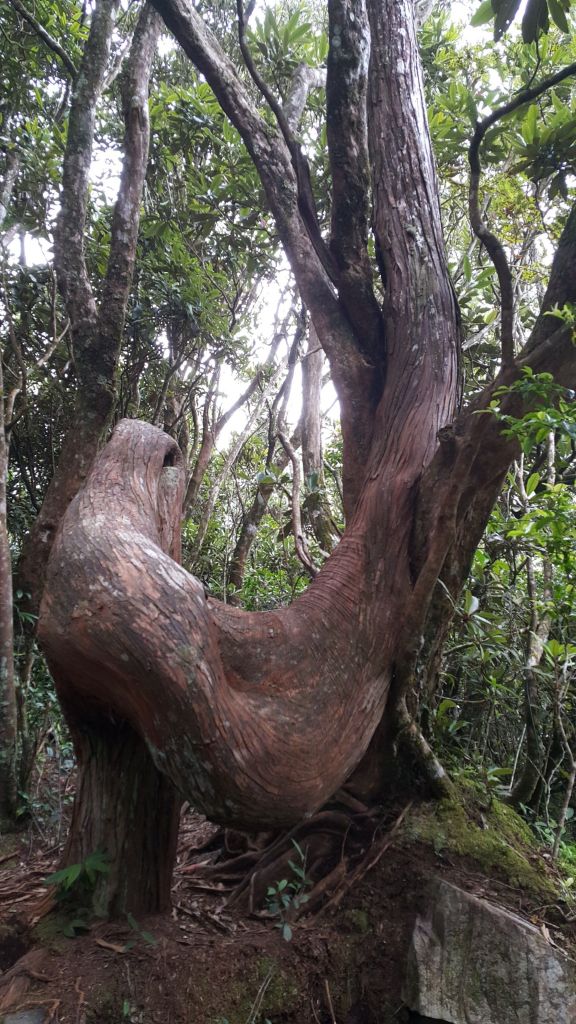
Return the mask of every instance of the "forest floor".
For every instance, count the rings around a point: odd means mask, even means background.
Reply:
[[[216,828],[191,810],[183,814],[171,914],[113,923],[98,921],[72,938],[63,933],[69,926],[56,915],[41,916],[47,904],[46,876],[57,868],[60,836],[35,818],[25,831],[3,839],[0,848],[0,996],[0,1021],[4,1012],[7,1024],[265,1024],[397,1024],[420,1019],[409,1014],[402,1001],[402,982],[412,929],[431,877],[444,877],[469,891],[510,908],[541,927],[543,934],[565,949],[576,943],[575,915],[555,893],[555,873],[535,849],[527,853],[527,871],[539,871],[543,886],[529,887],[506,860],[510,850],[516,857],[515,839],[507,835],[504,865],[480,863],[466,848],[447,838],[446,823],[427,805],[417,805],[410,826],[394,833],[375,863],[344,895],[341,890],[317,913],[299,918],[292,926],[289,942],[282,936],[282,917],[265,909],[252,914],[227,905],[227,894],[213,882],[201,880],[197,867]],[[429,822],[441,820],[440,838],[430,838]]]

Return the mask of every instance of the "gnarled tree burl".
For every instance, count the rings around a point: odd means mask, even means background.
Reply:
[[[279,107],[275,129],[263,118],[233,66],[188,0],[155,0],[154,5],[214,92],[249,149],[304,301],[331,366],[341,405],[347,526],[344,538],[308,590],[287,610],[249,614],[206,598],[201,585],[178,565],[178,523],[183,484],[178,451],[170,437],[143,423],[122,421],[65,516],[52,552],[39,630],[78,749],[80,777],[67,858],[77,861],[96,848],[108,851],[113,869],[106,883],[109,908],[153,909],[167,902],[179,791],[214,819],[246,828],[290,824],[319,807],[360,766],[363,785],[381,793],[386,784],[384,744],[396,741],[421,759],[439,782],[442,774],[411,719],[407,702],[417,671],[431,675],[463,580],[514,451],[493,415],[475,415],[488,405],[495,387],[514,381],[524,364],[554,373],[560,383],[573,386],[576,352],[568,329],[543,311],[576,299],[576,212],[570,215],[555,257],[542,309],[528,344],[470,409],[457,415],[459,316],[446,266],[435,171],[428,132],[411,0],[330,0],[327,129],[332,175],[330,243],[319,232],[306,162]],[[377,261],[369,257],[369,224],[373,231]],[[383,303],[373,279],[379,274]]]

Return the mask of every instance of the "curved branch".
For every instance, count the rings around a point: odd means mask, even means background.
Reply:
[[[505,368],[514,364],[514,289],[512,275],[504,247],[495,234],[491,232],[481,216],[479,196],[479,189],[481,170],[479,152],[482,136],[478,124],[469,149],[468,156],[471,170],[469,192],[469,216],[472,229],[475,235],[485,247],[497,273],[500,290],[501,317],[500,324],[502,364]]]
[[[68,54],[58,42],[27,9],[21,2],[21,0],[8,0],[8,2],[13,8],[34,30],[39,37],[47,46],[51,50],[56,54],[73,79],[77,77],[77,70],[72,60]]]
[[[336,283],[337,277],[330,254],[320,233],[316,205],[313,193],[308,162],[294,134],[285,112],[256,67],[246,40],[246,23],[243,0],[236,0],[238,23],[239,46],[245,63],[251,77],[261,94],[268,104],[275,117],[291,156],[292,162],[298,185],[298,207],[311,241],[328,276]]]
[[[173,440],[150,424],[124,420],[94,463],[87,485],[69,507],[53,548],[39,622],[39,634],[69,720],[78,723],[104,715],[128,722],[145,740],[154,762],[198,808],[204,808],[212,818],[246,827],[261,823],[289,825],[322,804],[340,785],[363,754],[384,709],[389,674],[366,663],[366,651],[376,642],[379,656],[391,641],[373,635],[370,622],[357,614],[363,574],[355,540],[343,540],[331,563],[288,610],[249,614],[206,599],[202,585],[173,561],[179,551],[179,514],[184,482],[180,455]]]
[[[479,188],[481,172],[480,150],[487,131],[504,117],[537,98],[555,85],[576,74],[576,63],[572,63],[534,86],[521,91],[507,103],[499,107],[477,124],[469,147],[468,158],[471,170],[469,192],[469,210],[470,222],[475,235],[485,247],[496,269],[500,288],[501,302],[501,336],[502,362],[504,367],[512,366],[514,362],[514,292],[512,276],[505,250],[502,244],[495,234],[491,232],[482,217],[479,198]]]

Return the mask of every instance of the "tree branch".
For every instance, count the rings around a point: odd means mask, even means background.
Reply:
[[[335,283],[336,277],[332,260],[320,232],[315,201],[313,194],[308,163],[295,137],[282,107],[256,68],[246,40],[246,23],[243,0],[236,0],[238,23],[239,46],[246,66],[253,81],[273,112],[290,154],[298,186],[298,207],[309,236],[327,274]]]
[[[72,60],[65,50],[58,42],[27,9],[21,2],[21,0],[8,0],[8,2],[13,8],[34,30],[39,37],[47,46],[51,50],[56,54],[74,80],[77,75],[77,70]]]
[[[160,20],[153,7],[147,2],[142,10],[135,30],[122,89],[123,112],[125,121],[124,156],[119,190],[112,219],[110,253],[99,312],[96,338],[83,350],[82,358],[89,362],[91,376],[100,375],[105,381],[109,389],[114,379],[134,265],[139,228],[142,192],[147,166],[150,128],[149,124],[148,95],[151,68],[160,29]]]
[[[512,276],[505,250],[499,239],[489,229],[484,221],[480,210],[479,189],[481,170],[480,152],[483,140],[488,130],[504,117],[538,97],[567,78],[576,74],[576,63],[572,63],[536,85],[521,91],[507,103],[499,107],[477,124],[469,148],[468,158],[471,170],[469,192],[469,210],[470,222],[475,235],[485,247],[495,267],[499,282],[501,302],[501,319],[500,323],[501,335],[502,363],[506,367],[514,364],[514,292]]]
[[[319,573],[313,562],[308,551],[302,527],[300,503],[301,493],[301,472],[298,457],[286,434],[279,430],[278,437],[292,465],[292,496],[291,500],[292,520],[292,529],[296,553],[312,579]]]
[[[368,358],[382,364],[384,352],[382,314],[374,293],[371,263],[368,254],[368,238],[371,192],[368,147],[367,107],[368,70],[370,54],[370,33],[365,0],[330,0],[328,5],[330,46],[328,58],[326,90],[327,112],[327,135],[332,181],[332,200],[330,248],[337,265],[339,293]]]
[[[310,91],[315,88],[325,88],[326,82],[326,75],[323,70],[311,67],[302,62],[294,71],[282,109],[288,126],[292,133],[296,134]]]
[[[362,356],[358,339],[348,319],[343,312],[330,280],[312,242],[299,206],[299,188],[290,150],[282,134],[269,126],[259,113],[238,76],[232,63],[223,52],[218,42],[188,0],[153,0],[155,6],[189,57],[211,86],[222,108],[241,135],[260,177],[283,244],[304,302],[309,309],[319,337],[330,362],[334,381],[341,403],[344,443],[347,450],[347,471],[345,483],[347,510],[351,511],[359,492],[373,424],[372,410],[364,403],[357,401],[357,394],[371,395],[374,389],[374,370]]]
[[[88,37],[79,70],[74,83],[63,168],[60,211],[57,219],[54,240],[54,262],[59,286],[65,302],[74,338],[79,327],[85,332],[89,323],[93,329],[96,322],[96,306],[86,267],[84,253],[84,233],[97,102],[101,93],[119,0],[103,0],[95,6]]]

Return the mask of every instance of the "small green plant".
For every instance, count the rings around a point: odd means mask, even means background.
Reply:
[[[275,925],[280,931],[285,941],[291,941],[293,933],[289,920],[309,899],[306,889],[312,886],[312,881],[306,874],[306,854],[295,840],[291,840],[297,855],[297,859],[289,860],[288,864],[294,876],[292,880],[284,879],[268,887],[265,903],[266,909],[270,915],[277,918]]]
[[[153,946],[157,946],[157,940],[149,931],[142,929],[139,924],[131,913],[126,913],[127,921],[132,931],[148,945]],[[127,950],[133,947],[136,943],[136,939],[131,939],[126,943],[125,948]]]
[[[110,869],[106,854],[101,851],[95,851],[86,857],[84,861],[66,866],[46,878],[44,884],[48,886],[54,886],[58,911],[63,915],[64,923],[62,929],[63,934],[69,937],[73,937],[80,932],[88,930],[90,918],[99,914],[94,906],[94,894],[99,877],[108,873]]]

